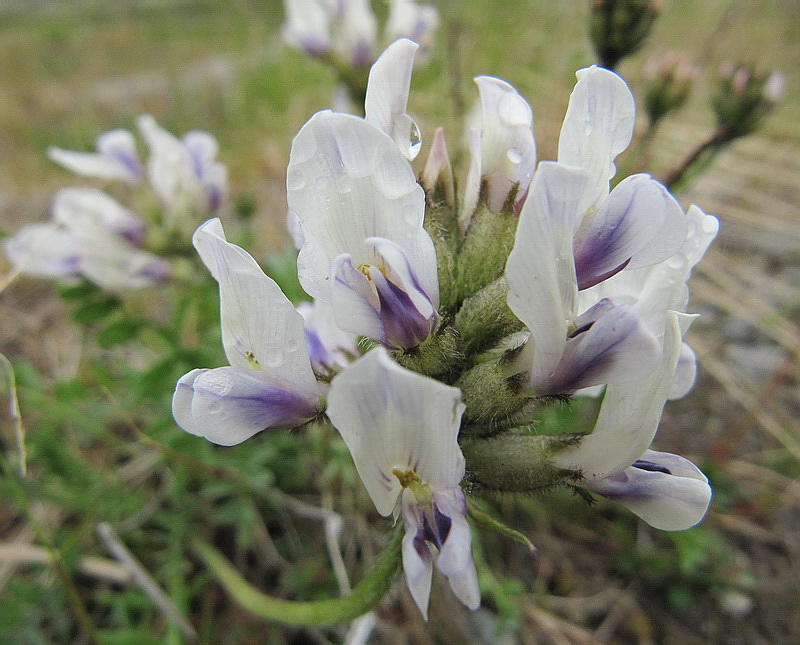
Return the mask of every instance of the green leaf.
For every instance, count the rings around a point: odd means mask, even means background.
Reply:
[[[143,320],[124,318],[108,325],[98,333],[96,338],[99,345],[103,348],[108,348],[125,343],[131,340],[136,336],[138,332],[147,322]]]
[[[106,296],[97,300],[93,300],[81,305],[75,309],[72,315],[73,320],[78,323],[88,325],[99,321],[116,311],[119,306],[119,300],[111,296]]]

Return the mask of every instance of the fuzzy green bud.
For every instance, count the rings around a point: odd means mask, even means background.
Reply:
[[[462,418],[462,435],[490,435],[516,424],[533,406],[533,395],[522,388],[524,375],[520,374],[509,376],[507,360],[503,357],[477,364],[464,372],[455,384],[461,390],[466,409]]]
[[[735,67],[727,63],[720,69],[718,89],[713,99],[713,105],[717,118],[718,128],[724,138],[723,143],[749,134],[757,128],[783,95],[785,80],[782,72],[774,72],[768,75],[747,67]]]
[[[467,232],[456,259],[456,278],[459,301],[462,301],[503,275],[508,256],[513,246],[518,220],[510,206],[497,213],[492,212],[482,200],[472,217]]]
[[[699,75],[699,70],[690,64],[686,58],[680,54],[670,53],[657,60],[651,60],[647,69],[648,80],[645,95],[645,106],[651,123],[656,123],[669,113],[678,109],[686,102],[693,86]]]
[[[554,452],[577,441],[574,436],[547,436],[525,435],[506,433],[494,437],[469,439],[461,442],[461,446],[466,462],[467,477],[473,483],[496,491],[524,493],[541,491],[563,484],[575,484],[580,478],[580,473],[555,467],[550,459]]]
[[[470,355],[490,346],[502,338],[521,330],[524,326],[511,311],[507,304],[508,289],[504,277],[500,277],[476,293],[466,299],[455,317],[455,327],[461,338],[465,354]]]
[[[590,36],[601,66],[613,70],[622,58],[631,54],[639,48],[649,33],[660,10],[660,4],[654,0],[593,0],[590,15]]]
[[[438,329],[422,343],[415,347],[397,351],[394,355],[395,360],[404,367],[412,371],[431,377],[444,377],[456,370],[463,357],[455,330],[448,325],[440,325]]]
[[[430,236],[435,248],[438,268],[440,311],[452,311],[458,298],[456,286],[456,254],[458,243],[458,227],[455,207],[441,200],[437,193],[426,193],[426,210],[424,224],[425,229]]]

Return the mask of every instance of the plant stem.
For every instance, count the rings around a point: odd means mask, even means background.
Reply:
[[[311,601],[292,601],[270,597],[262,593],[244,579],[222,554],[207,543],[197,540],[193,541],[193,548],[214,576],[239,605],[258,617],[292,625],[330,625],[350,621],[370,611],[387,593],[399,570],[403,530],[399,527],[394,530],[389,544],[376,561],[368,575],[357,584],[350,595],[334,599]]]
[[[664,180],[663,184],[673,192],[679,192],[687,186],[690,181],[705,169],[719,152],[730,140],[728,126],[720,126],[709,138],[694,149],[679,166],[669,173]]]

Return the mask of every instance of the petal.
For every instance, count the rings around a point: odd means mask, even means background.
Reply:
[[[102,288],[113,290],[122,290],[144,288],[168,281],[171,275],[171,265],[168,260],[132,246],[122,240],[108,235],[103,235],[98,233],[94,238],[85,242],[84,256],[82,262],[82,273],[90,280]]]
[[[298,258],[299,279],[307,293],[316,299],[330,302],[331,262],[344,252],[351,255],[354,266],[373,263],[373,251],[364,243],[368,237],[380,237],[392,240],[403,248],[425,292],[431,294],[438,291],[436,256],[432,241],[423,227],[425,193],[417,183],[412,169],[391,138],[377,128],[354,116],[320,111],[303,127],[294,140],[287,177],[288,205],[299,217],[305,241]]]
[[[615,475],[590,482],[589,489],[626,506],[654,528],[671,531],[687,529],[699,523],[706,514],[711,500],[712,492],[706,477],[695,465],[680,456],[648,450],[634,465]]]
[[[393,362],[383,348],[378,346],[334,378],[329,392],[327,414],[342,436],[350,451],[362,480],[379,513],[386,516],[392,512],[402,489],[398,480],[392,473],[393,469],[412,470],[434,491],[457,486],[464,474],[464,459],[456,440],[464,407],[461,402],[459,390],[405,369]]]
[[[146,224],[131,211],[125,208],[108,194],[100,190],[87,188],[63,188],[57,192],[52,205],[53,220],[63,224],[77,235],[91,241],[95,238],[99,229],[115,234],[134,244],[142,243],[146,234]]]
[[[581,471],[588,482],[618,473],[629,466],[644,453],[650,444],[657,429],[661,414],[673,381],[682,343],[677,313],[669,312],[664,338],[661,359],[657,367],[644,378],[625,384],[610,384],[607,388],[595,426],[591,434],[584,437],[577,446],[567,448],[554,456],[554,462],[560,467]]]
[[[463,490],[457,487],[433,493],[434,503],[438,509],[451,520],[450,530],[436,561],[437,568],[447,577],[451,588],[462,603],[470,609],[477,609],[480,604],[480,593],[477,574],[472,554],[471,541],[471,532],[466,518],[467,508]]]
[[[716,218],[705,214],[693,205],[686,214],[687,235],[679,251],[664,261],[652,266],[636,269],[627,269],[589,289],[579,292],[580,307],[585,308],[603,298],[612,298],[615,302],[634,305],[657,336],[662,336],[666,310],[685,311],[688,299],[687,281],[695,264],[701,259],[718,231],[719,224]]]
[[[578,81],[571,95],[561,132],[559,142],[558,161],[585,169],[589,172],[591,179],[588,190],[588,207],[594,207],[609,194],[608,182],[615,174],[614,158],[628,146],[632,137],[635,117],[635,105],[631,91],[619,76],[608,70],[593,66],[577,71]]]
[[[542,162],[534,177],[529,194],[520,214],[515,243],[506,265],[505,279],[508,286],[508,305],[514,313],[529,329],[532,337],[526,348],[523,358],[530,371],[530,381],[539,383],[552,374],[561,359],[566,343],[568,321],[572,321],[576,313],[577,288],[572,247],[573,231],[579,217],[578,204],[587,180],[586,172],[551,162]]]
[[[410,160],[416,158],[421,146],[421,138],[417,125],[406,112],[415,52],[419,49],[416,43],[404,38],[396,41],[386,49],[371,68],[366,91],[365,108],[365,120],[381,130],[394,140],[403,156]]]
[[[18,270],[33,277],[54,278],[70,281],[80,276],[85,247],[74,234],[67,230],[52,224],[33,224],[23,227],[13,236],[3,240],[3,247],[9,262]]]
[[[351,257],[345,254],[336,259],[333,264],[334,280],[332,286],[332,307],[336,324],[339,328],[351,333],[365,336],[382,342],[386,340],[382,322],[380,318],[380,300],[371,286],[369,278],[353,266]]]
[[[411,264],[407,255],[401,246],[388,239],[377,237],[372,237],[365,240],[366,245],[374,250],[378,265],[382,268],[388,278],[406,293],[419,314],[426,319],[430,319],[435,315],[438,304],[438,289],[432,293],[425,292],[415,269]]]
[[[453,171],[446,144],[443,127],[435,129],[433,141],[426,164],[421,176],[421,182],[428,192],[433,190],[442,182],[447,203],[452,206],[455,202],[455,192]]]
[[[79,175],[104,179],[124,181],[130,183],[137,183],[141,178],[141,169],[136,154],[135,141],[132,134],[125,130],[113,130],[98,137],[97,144],[98,153],[88,153],[64,150],[57,147],[48,147],[47,156],[54,162]]]
[[[527,193],[536,164],[536,148],[532,130],[533,114],[529,105],[509,83],[494,77],[480,76],[475,79],[480,94],[482,113],[481,142],[481,176],[487,181],[489,208],[495,212],[501,210],[512,188],[518,185],[517,203],[521,203]]]
[[[245,250],[226,241],[220,221],[215,218],[199,227],[192,240],[203,261],[220,286],[222,337],[226,354],[232,366],[252,369],[259,367],[277,376],[283,381],[303,391],[316,392],[318,388],[311,365],[306,344],[303,319],[273,280],[266,276],[252,257]]]
[[[129,170],[129,176],[131,181],[138,181],[142,175],[142,168],[137,156],[135,136],[129,131],[124,129],[115,129],[98,136],[96,144],[98,152],[123,164]]]
[[[687,394],[693,388],[697,375],[697,358],[695,353],[688,344],[684,343],[682,345],[675,376],[668,398],[672,400],[681,398]]]
[[[330,49],[331,10],[327,8],[328,3],[322,3],[318,0],[285,0],[284,5],[286,16],[286,22],[283,26],[282,31],[284,40],[291,45],[300,49],[313,56],[320,56]]]
[[[433,559],[428,546],[424,539],[420,535],[420,528],[423,522],[421,510],[414,500],[409,491],[403,494],[403,512],[405,533],[402,544],[402,561],[407,585],[410,593],[425,620],[427,620],[427,612],[432,579]]]
[[[266,372],[234,367],[223,367],[210,370],[197,369],[188,373],[178,381],[173,399],[173,415],[180,426],[186,431],[220,445],[235,445],[263,430],[298,426],[314,417],[317,413],[318,399],[270,378]]]
[[[606,279],[624,267],[633,264],[632,268],[660,262],[678,251],[686,235],[685,218],[682,211],[662,185],[646,175],[634,175],[622,181],[610,194],[598,211],[585,217],[575,236],[575,261],[580,289],[588,288]]]
[[[596,310],[603,309],[599,316],[591,322],[585,323],[582,315],[577,321],[579,328],[586,324],[592,325],[585,331],[568,339],[563,355],[554,373],[541,383],[532,382],[531,386],[538,395],[557,394],[570,394],[579,389],[595,385],[618,383],[627,383],[645,378],[657,365],[661,350],[659,341],[633,307],[624,306],[604,306],[609,301],[602,301],[586,315],[589,319],[593,318]]]
[[[352,359],[360,353],[357,347],[357,338],[354,334],[344,331],[335,324],[333,308],[329,305],[320,301],[300,303],[297,308],[298,312],[303,316],[307,342],[312,363],[315,369],[322,371],[332,367],[344,367],[350,363]]]

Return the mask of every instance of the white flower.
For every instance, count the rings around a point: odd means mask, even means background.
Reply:
[[[98,136],[96,143],[97,153],[88,153],[66,150],[56,147],[48,147],[47,154],[50,159],[77,174],[104,179],[119,180],[134,184],[141,181],[143,174],[141,166],[136,153],[136,145],[134,137],[129,131],[122,129],[116,129]]]
[[[662,353],[657,367],[646,376],[625,385],[608,385],[594,429],[574,447],[567,448],[556,455],[554,461],[560,467],[581,471],[588,489],[623,504],[651,525],[662,530],[681,530],[697,524],[706,513],[711,497],[711,490],[704,475],[686,459],[666,453],[659,453],[648,449],[657,429],[663,408],[672,385],[681,350],[681,336],[688,324],[685,315],[670,312],[666,317]]]
[[[14,236],[4,241],[5,252],[13,265],[30,276],[58,279],[70,283],[83,276],[104,289],[121,290],[142,288],[166,281],[170,276],[170,263],[166,260],[136,247],[144,237],[145,227],[142,221],[104,192],[95,189],[70,188],[60,190],[55,196],[52,207],[53,221],[49,224],[34,224],[24,227]]]
[[[660,338],[664,332],[666,310],[685,312],[688,305],[688,292],[687,283],[692,269],[701,259],[718,232],[719,224],[718,219],[702,212],[697,206],[692,205],[686,215],[688,230],[686,238],[677,253],[660,263],[634,270],[626,269],[591,288],[580,292],[578,299],[581,307],[586,307],[606,297],[618,303],[632,306],[638,311],[649,327]],[[688,345],[684,342],[675,380],[669,398],[678,398],[685,395],[692,387],[696,373],[696,357]]]
[[[423,227],[425,197],[409,163],[410,142],[398,146],[399,126],[408,136],[411,120],[404,112],[410,74],[410,61],[416,47],[408,41],[397,41],[376,64],[369,82],[367,119],[325,111],[317,113],[300,131],[293,142],[287,176],[287,192],[291,217],[297,217],[303,242],[298,259],[298,277],[307,294],[332,306],[336,322],[342,330],[372,338],[390,347],[413,347],[423,341],[437,326],[439,297],[436,255],[432,240]]]
[[[203,261],[219,284],[223,344],[230,366],[213,369],[195,369],[179,379],[173,399],[173,415],[180,426],[186,431],[222,445],[237,444],[263,430],[298,426],[315,417],[320,407],[321,386],[316,381],[306,344],[303,319],[273,280],[265,275],[253,258],[239,247],[226,241],[219,219],[211,219],[198,229],[193,241]]]
[[[540,395],[570,393],[590,385],[637,380],[655,366],[659,350],[657,339],[634,309],[604,299],[582,312],[578,306],[578,284],[573,248],[573,234],[582,215],[580,203],[584,196],[588,178],[584,171],[557,163],[544,162],[539,165],[520,216],[515,243],[507,261],[505,277],[508,287],[508,305],[530,331],[530,337],[518,359],[522,370],[528,372],[528,387]]]
[[[481,187],[485,182],[486,198],[490,210],[497,212],[502,209],[512,190],[516,189],[514,204],[518,205],[523,202],[536,166],[536,148],[532,130],[533,114],[529,104],[505,81],[490,76],[480,76],[475,79],[480,94],[481,112],[479,125],[470,132],[471,161],[467,179],[462,218],[468,221],[478,202]]]
[[[623,80],[609,70],[593,67],[578,71],[578,81],[571,96],[560,137],[558,163],[541,162],[521,211],[517,235],[506,269],[509,306],[532,333],[519,362],[529,370],[529,386],[541,394],[571,392],[592,385],[636,380],[655,366],[664,317],[669,305],[663,302],[647,311],[618,296],[617,291],[590,290],[618,275],[667,262],[686,242],[690,220],[665,188],[647,175],[632,175],[609,191],[609,182],[615,172],[614,159],[630,143],[634,121],[634,100]]]
[[[409,589],[419,609],[426,617],[434,561],[460,600],[471,609],[478,608],[480,597],[471,551],[471,537],[466,518],[466,500],[459,484],[464,474],[464,459],[457,441],[463,409],[459,390],[402,368],[391,360],[382,348],[376,348],[334,378],[329,394],[327,414],[349,448],[359,474],[379,513],[384,516],[403,514],[405,530],[402,552],[403,564]]]
[[[227,191],[227,169],[216,160],[218,145],[215,138],[207,132],[191,131],[179,139],[159,126],[151,115],[142,115],[138,121],[139,128],[149,148],[150,155],[147,164],[148,177],[154,191],[166,209],[166,217],[179,220],[172,223],[180,229],[181,218],[185,219],[187,214],[194,212],[206,214],[216,212],[223,201]]]
[[[333,53],[352,68],[364,67],[372,62],[377,34],[377,22],[369,4],[369,0],[285,0],[286,22],[283,27],[283,35],[286,42],[314,57],[320,57]]]
[[[283,37],[287,43],[313,57],[321,58],[332,56],[347,67],[355,69],[364,68],[373,62],[378,38],[377,20],[368,0],[283,0],[287,18],[283,26]],[[438,12],[433,6],[418,5],[412,0],[392,0],[385,29],[385,41],[391,41],[405,36],[422,44],[426,54],[438,24]]]

